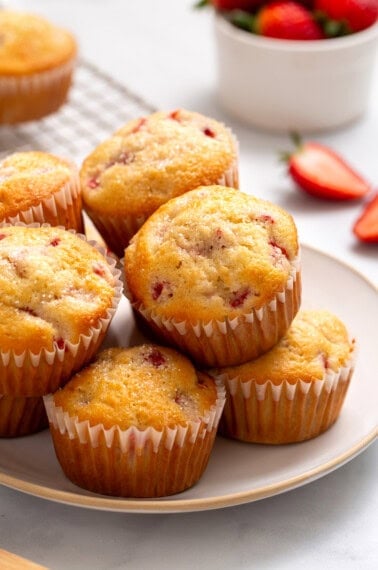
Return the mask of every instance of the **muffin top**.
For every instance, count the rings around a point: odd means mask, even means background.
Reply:
[[[232,318],[259,308],[272,300],[278,292],[283,291],[293,270],[293,263],[299,253],[296,228],[292,217],[280,207],[230,188],[219,186],[198,188],[161,206],[145,223],[132,240],[125,253],[125,276],[131,299],[167,318],[182,319],[191,321]]]
[[[150,426],[157,430],[186,424],[204,417],[217,400],[217,390],[213,379],[201,372],[197,372],[190,361],[184,356],[172,349],[149,344],[128,348],[111,348],[100,352],[93,363],[75,375],[64,388],[55,393],[53,397],[55,406],[60,407],[72,417],[77,416],[79,422],[88,420],[91,425],[103,424],[106,430],[117,424],[123,431],[132,426],[142,430]]]
[[[284,337],[268,352],[256,359],[240,366],[230,367],[217,371],[224,374],[231,378],[237,378],[243,382],[252,380],[259,384],[263,384],[269,380],[275,385],[280,385],[284,380],[293,385],[300,380],[307,382],[322,380],[327,372],[337,372],[351,359],[354,348],[354,341],[350,340],[345,326],[338,317],[325,310],[306,310],[298,313]]]
[[[64,159],[45,152],[35,151],[19,152],[10,155],[0,162],[0,221],[6,220],[31,207],[37,205],[42,201],[61,189],[76,173],[76,169],[73,164]]]
[[[75,40],[72,34],[54,25],[40,16],[23,12],[18,12],[7,10],[0,10],[0,74],[4,76],[22,75],[45,71],[65,63],[76,55],[77,48]]]
[[[221,123],[197,113],[184,110],[178,110],[171,112],[159,112],[131,121],[95,149],[84,161],[81,171],[81,180],[84,202],[88,208],[105,214],[147,216],[169,199],[199,186],[219,183],[222,176],[237,161],[237,150],[235,141],[230,131]]]
[[[43,348],[52,351],[55,347],[64,348],[67,341],[77,344],[81,333],[88,334],[92,327],[97,327],[100,323],[100,319],[107,317],[108,309],[112,307],[115,291],[116,279],[104,256],[91,245],[72,232],[48,226],[37,227],[25,226],[0,226],[0,352],[6,352],[12,349],[17,355],[28,349],[37,354]]]

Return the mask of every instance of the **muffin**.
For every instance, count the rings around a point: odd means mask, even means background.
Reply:
[[[228,128],[213,119],[185,110],[178,110],[171,112],[158,112],[129,122],[96,148],[83,162],[80,175],[85,209],[111,250],[122,258],[124,250],[132,236],[158,207],[170,199],[202,185],[221,184],[238,188],[238,154],[236,140]]]
[[[126,497],[158,497],[178,493],[194,485],[204,472],[212,449],[220,416],[224,405],[224,392],[207,374],[196,371],[189,359],[174,350],[151,344],[145,344],[130,348],[109,348],[100,353],[92,364],[78,373],[60,390],[44,397],[52,437],[57,457],[66,476],[76,484],[96,493]]]
[[[28,398],[22,397],[0,396],[0,437],[5,438],[24,436],[32,434],[48,427],[48,421],[42,397]]]
[[[57,389],[75,371],[89,361],[97,350],[109,325],[121,295],[122,286],[113,260],[107,258],[79,234],[56,227],[47,226],[5,225],[0,227],[0,394],[8,396],[37,397]]]
[[[127,294],[133,306],[159,338],[181,349],[202,366],[221,366],[236,365],[254,358],[270,349],[286,332],[300,305],[301,287],[297,233],[293,218],[280,207],[230,188],[219,186],[198,188],[161,206],[149,219],[134,237],[126,250],[124,263]]]
[[[0,162],[0,222],[5,221],[13,224],[19,221],[29,224],[34,222],[47,223],[54,226],[61,225],[68,229],[73,229],[79,232],[83,231],[80,185],[78,171],[75,165],[64,159],[45,152],[35,151],[19,152],[10,155]]]
[[[325,310],[299,311],[285,336],[268,352],[255,360],[239,366],[210,371],[213,376],[224,383],[227,395],[227,401],[221,423],[221,433],[226,436],[244,441],[268,444],[282,444],[303,441],[317,436],[329,428],[338,419],[353,372],[355,353],[355,341],[350,339],[344,324],[333,314]]]
[[[0,124],[13,124],[38,119],[56,111],[65,101],[70,87],[77,54],[77,44],[71,33],[56,26],[43,18],[33,14],[2,9],[0,13]]]

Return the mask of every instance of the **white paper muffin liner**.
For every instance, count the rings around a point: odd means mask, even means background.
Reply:
[[[45,223],[55,226],[62,226],[68,229],[73,229],[79,233],[83,232],[84,228],[82,214],[82,207],[81,192],[78,169],[72,163],[70,177],[66,183],[57,191],[53,193],[50,197],[43,200],[38,204],[20,212],[14,216],[9,216],[4,219],[4,222],[8,222],[13,225],[19,222],[27,224],[38,223],[42,224]]]
[[[55,407],[53,394],[44,396],[44,401],[57,457],[66,476],[78,485],[95,492],[112,495],[130,497],[155,497],[169,495],[180,492],[194,485],[202,475],[208,462],[225,402],[225,388],[217,382],[217,398],[215,403],[202,418],[172,428],[168,427],[158,431],[151,426],[142,431],[133,425],[124,431],[116,425],[109,429],[105,429],[102,423],[91,427],[88,421],[79,422],[77,417],[72,417],[60,407]]]
[[[31,74],[18,76],[0,76],[0,124],[12,124],[31,120],[38,119],[55,111],[65,102],[70,85],[72,76],[76,63],[76,59],[72,58],[67,62],[50,70]]]
[[[12,350],[6,351],[0,350],[0,394],[12,396],[37,397],[55,391],[76,371],[92,359],[99,348],[109,327],[122,295],[123,285],[120,279],[120,272],[114,259],[106,254],[105,249],[94,241],[86,239],[85,235],[77,233],[73,230],[68,230],[97,249],[104,257],[110,269],[115,280],[113,300],[104,317],[100,319],[96,326],[90,327],[87,334],[81,334],[78,342],[71,342],[65,339],[65,346],[61,348],[56,344],[54,349],[50,351],[44,348],[36,354],[27,349],[18,355]],[[47,224],[36,224],[29,224],[29,227],[52,227]],[[0,223],[0,227],[5,227],[13,225],[8,223]],[[14,225],[27,226],[20,222]]]
[[[220,433],[224,436],[253,443],[280,444],[298,442],[315,437],[329,428],[339,416],[353,372],[355,363],[355,348],[351,357],[338,371],[327,370],[321,380],[305,381],[299,377],[295,384],[284,379],[277,385],[269,380],[261,384],[252,377],[247,381],[241,381],[237,375],[233,376],[231,371],[210,371],[211,375],[225,386],[227,395],[226,403],[220,425]]]
[[[186,352],[193,359],[201,365],[208,367],[221,367],[237,365],[257,357],[270,349],[287,331],[300,306],[301,298],[301,287],[300,256],[291,262],[290,273],[284,290],[277,293],[271,301],[260,308],[231,319],[201,321],[193,322],[182,320],[178,321],[173,318],[166,319],[156,311],[145,307],[142,303],[132,298],[125,282],[125,294],[129,299],[133,307],[141,316],[158,337]]]
[[[130,216],[124,215],[120,216],[103,214],[93,209],[89,205],[85,205],[85,210],[111,251],[112,251],[120,258],[123,258],[125,249],[128,245],[130,240],[137,232],[148,218],[148,215],[142,215],[136,216],[132,213]],[[239,187],[238,163],[238,157],[232,164],[219,178],[214,184],[237,188]],[[236,150],[238,154],[238,143],[230,131],[230,135],[234,140]]]
[[[33,398],[5,396],[0,395],[0,438],[18,437],[32,434],[48,427],[48,421],[42,396]]]
[[[124,256],[124,251],[133,235],[137,232],[147,219],[148,216],[130,216],[116,217],[114,216],[101,214],[86,206],[85,210],[91,220],[110,250],[120,258]]]

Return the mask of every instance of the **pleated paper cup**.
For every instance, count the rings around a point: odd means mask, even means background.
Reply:
[[[0,396],[0,437],[7,438],[24,436],[32,434],[42,430],[48,427],[48,421],[42,397],[28,398],[22,397]]]
[[[106,243],[110,250],[116,254],[120,258],[124,257],[124,252],[130,241],[150,215],[140,215],[136,216],[133,212],[128,215],[124,211],[110,215],[104,214],[95,210],[86,204],[85,210],[88,215]],[[239,184],[238,165],[238,161],[235,161],[230,167],[214,184],[226,186],[234,188],[238,188]]]
[[[271,302],[253,311],[231,319],[227,317],[221,320],[198,321],[194,323],[189,321],[177,321],[171,318],[167,319],[156,311],[148,309],[141,303],[133,299],[125,284],[125,293],[128,297],[133,307],[143,318],[158,339],[162,339],[183,351],[201,366],[210,367],[221,367],[238,365],[255,358],[266,352],[275,345],[286,332],[300,307],[301,299],[301,281],[300,262],[298,256],[292,263],[289,277],[284,290],[277,293]]]
[[[243,382],[231,372],[212,374],[219,382],[224,384],[226,391],[226,403],[219,427],[221,435],[246,442],[268,444],[282,444],[299,442],[313,438],[330,428],[338,418],[350,383],[354,368],[355,357],[354,355],[337,371],[328,370],[321,380],[303,381],[299,376],[296,383],[290,383],[283,379],[281,384],[274,384],[269,380],[261,384],[253,378]]]
[[[112,251],[119,258],[124,256],[124,251],[133,235],[136,233],[146,220],[148,216],[134,216],[123,215],[119,217],[116,215],[108,215],[100,213],[94,210],[87,205],[84,209],[111,252]]]
[[[122,295],[123,285],[120,279],[120,272],[113,257],[107,256],[105,250],[94,241],[87,242],[94,247],[103,255],[115,279],[114,294],[111,305],[108,309],[105,316],[94,326],[88,327],[87,334],[81,334],[77,342],[64,341],[64,347],[55,342],[51,351],[44,348],[38,353],[34,353],[29,350],[25,350],[19,354],[11,350],[7,351],[0,350],[0,394],[9,396],[38,397],[55,391],[61,386],[77,371],[90,361],[100,348],[117,308]],[[69,229],[80,238],[86,241],[86,237]],[[0,227],[5,227],[10,224],[0,224]],[[38,227],[40,224],[32,224],[31,227]]]
[[[17,76],[2,76],[0,79],[0,124],[14,124],[39,119],[56,111],[61,107],[66,100],[69,89],[71,85],[73,72],[77,61],[73,58],[67,62],[53,69],[33,74]]]
[[[124,497],[162,497],[182,492],[196,484],[205,471],[213,447],[218,425],[225,401],[225,394],[223,386],[217,386],[218,395],[215,405],[201,418],[183,425],[163,428],[160,432],[152,427],[141,430],[133,426],[123,431],[117,424],[110,429],[105,429],[103,425],[90,426],[88,421],[79,422],[77,417],[72,417],[54,404],[53,395],[44,396],[44,400],[55,450],[58,460],[67,478],[77,485],[93,492],[108,495]]]
[[[72,163],[70,176],[66,183],[49,197],[41,201],[37,204],[25,210],[21,211],[16,215],[7,217],[4,221],[13,224],[20,222],[26,224],[39,223],[41,224],[46,223],[52,226],[61,226],[67,229],[73,229],[79,233],[83,233],[84,229],[82,210],[81,190],[78,170]]]

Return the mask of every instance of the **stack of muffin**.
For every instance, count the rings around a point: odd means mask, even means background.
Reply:
[[[0,437],[20,436],[38,431],[46,425],[46,409],[57,457],[67,477],[80,486],[99,493],[130,497],[157,497],[177,493],[194,485],[205,471],[219,425],[222,435],[248,442],[278,444],[301,441],[317,436],[337,420],[353,370],[354,345],[340,319],[326,311],[300,311],[301,295],[300,251],[295,223],[290,214],[278,206],[238,191],[238,146],[234,135],[221,123],[192,111],[177,110],[157,113],[131,121],[94,150],[83,163],[79,176],[76,167],[60,157],[40,152],[15,153],[0,163]],[[1,68],[0,94],[7,104],[0,108],[0,123],[14,123],[42,116],[61,106],[69,87],[76,49],[74,41],[64,33],[59,35],[61,52],[53,50],[55,37],[47,23],[12,14],[0,13],[0,26],[10,31],[1,44],[10,68]],[[126,293],[150,342],[132,348],[99,350],[120,299],[122,287],[115,264],[116,256],[123,258]],[[12,61],[13,38],[37,28],[47,43],[39,42],[34,50],[56,55],[38,68],[38,55],[27,68]],[[83,237],[83,206],[113,255]],[[31,97],[30,86],[35,77],[43,79]]]
[[[45,398],[57,455],[66,475],[77,484],[98,492],[127,496],[161,496],[184,490],[200,478],[208,459],[219,419],[221,434],[243,441],[276,444],[304,441],[325,431],[337,418],[352,374],[354,345],[340,319],[326,311],[299,311],[301,298],[300,252],[295,224],[291,216],[280,207],[237,190],[237,143],[227,128],[211,119],[180,109],[132,121],[103,143],[84,161],[80,174],[85,208],[111,249],[124,258],[125,290],[142,328],[152,342],[132,349],[108,349],[55,395]],[[198,431],[187,428],[196,416],[202,423]],[[205,410],[212,410],[211,438],[206,418]],[[215,380],[216,390],[209,399],[210,376]],[[199,405],[201,392],[207,394],[207,405]],[[80,433],[79,426],[86,424],[86,433]],[[169,429],[174,433],[167,444]]]

